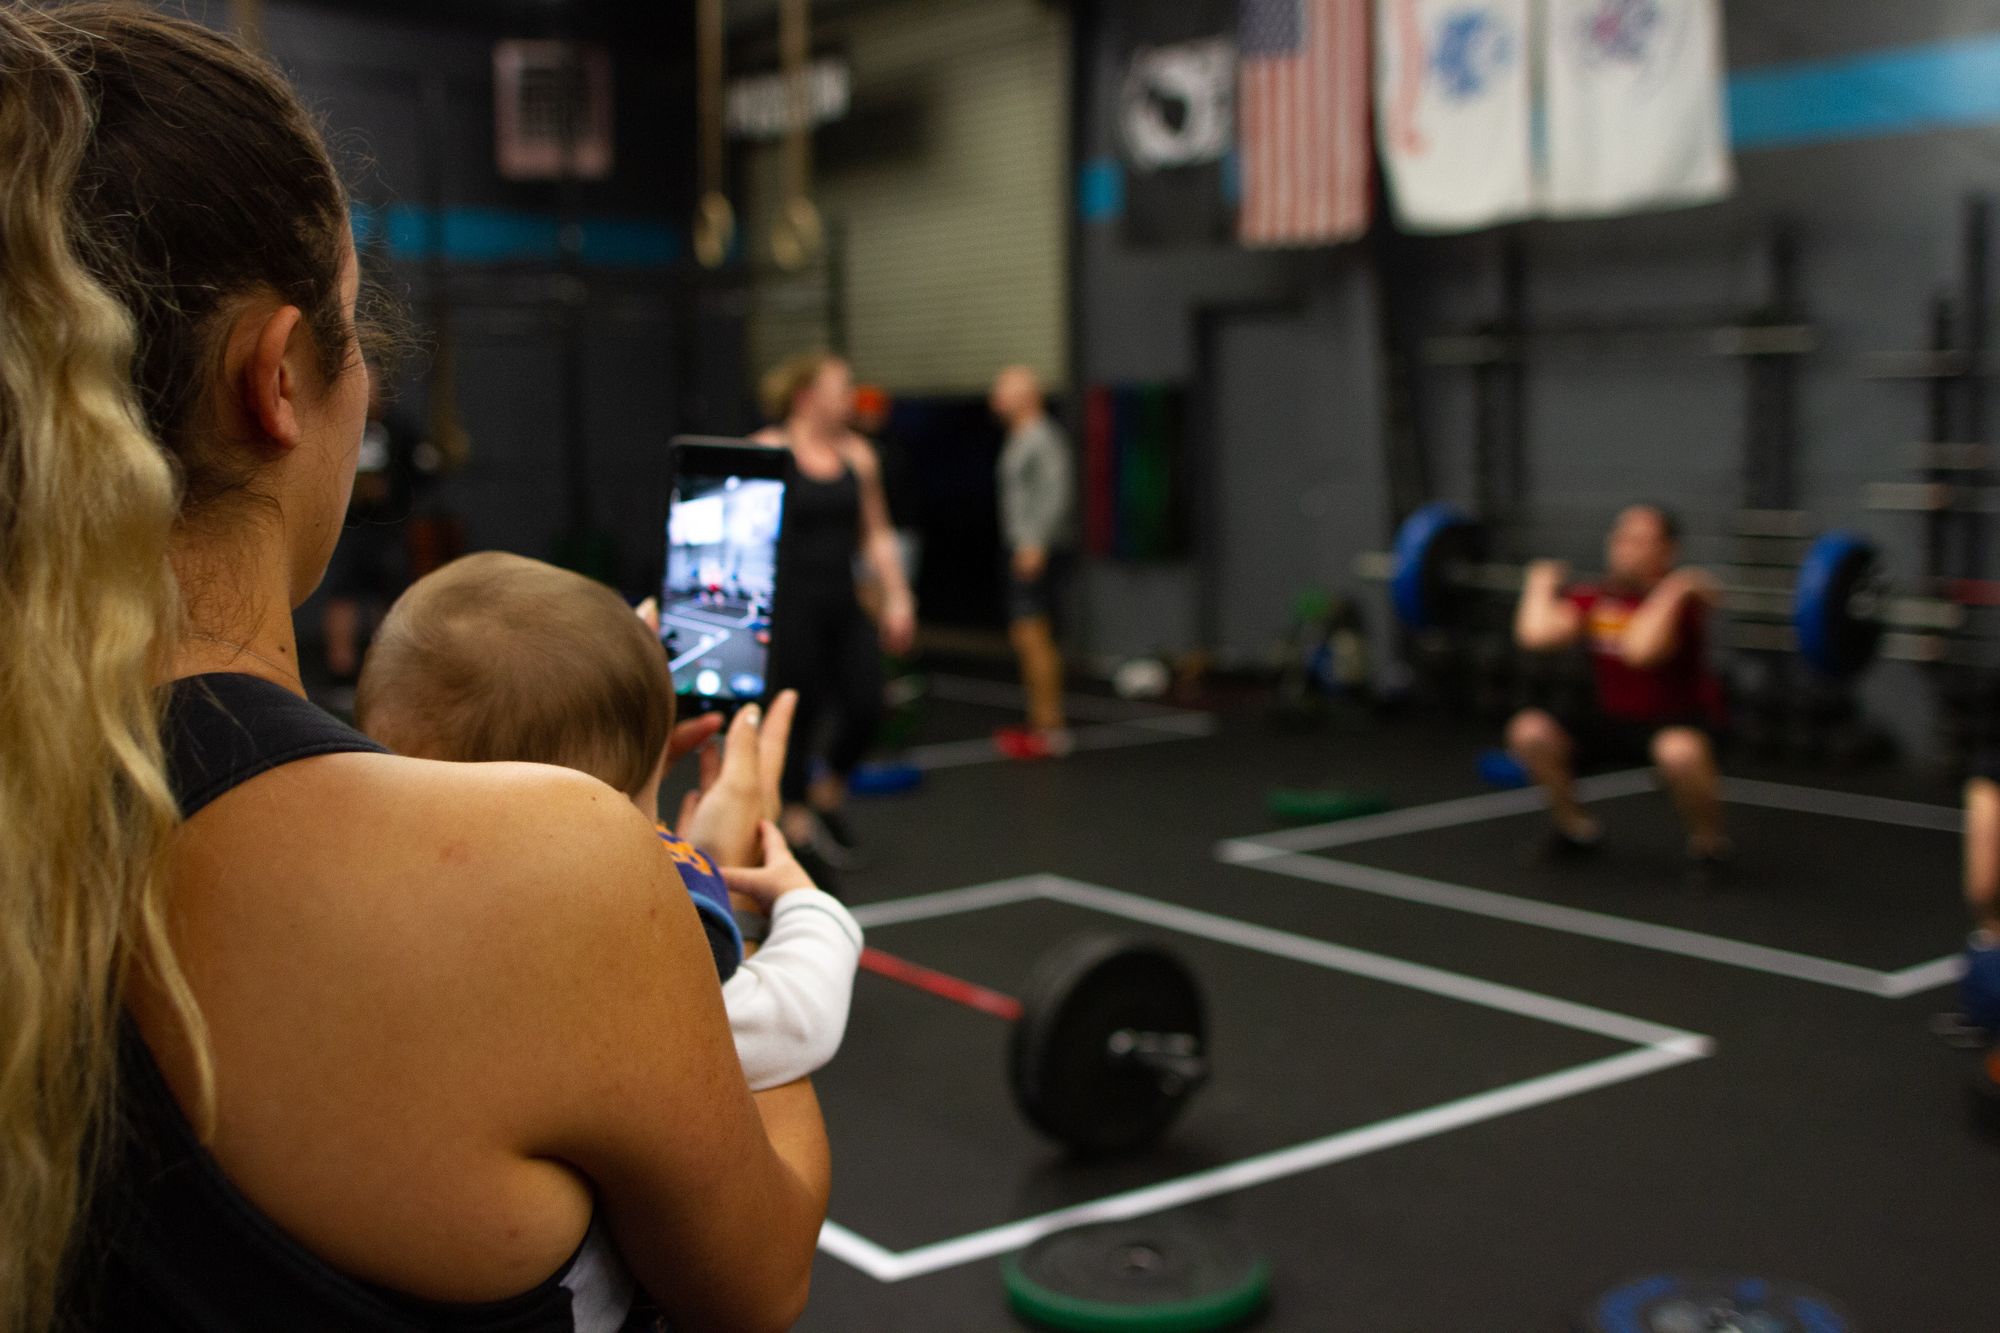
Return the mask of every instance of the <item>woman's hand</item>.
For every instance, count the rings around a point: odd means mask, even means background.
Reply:
[[[778,819],[782,809],[781,785],[788,758],[790,738],[798,703],[798,693],[793,690],[784,690],[774,699],[759,732],[760,777],[763,795],[762,818],[771,821]]]
[[[897,597],[892,596],[885,605],[881,614],[879,625],[881,643],[885,652],[893,656],[906,656],[914,646],[917,628],[914,601],[907,595]]]
[[[712,746],[703,751],[700,784],[683,800],[677,831],[722,866],[753,866],[759,864],[758,827],[761,821],[775,818],[779,807],[779,786],[798,698],[793,691],[784,691],[773,702],[766,716],[754,704],[739,711],[720,747]]]

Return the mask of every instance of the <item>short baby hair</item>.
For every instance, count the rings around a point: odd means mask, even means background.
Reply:
[[[489,551],[464,557],[416,581],[391,608],[366,658],[356,694],[356,724],[391,750],[408,756],[467,762],[516,761],[558,765],[585,772],[632,797],[650,781],[674,721],[673,687],[665,653],[655,636],[614,591],[584,576],[521,556]]]

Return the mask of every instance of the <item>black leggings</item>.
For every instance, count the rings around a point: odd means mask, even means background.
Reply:
[[[788,804],[805,798],[822,727],[832,718],[832,730],[824,751],[828,768],[843,780],[851,775],[873,742],[884,715],[884,685],[877,629],[849,590],[843,589],[838,597],[829,592],[794,594],[780,604],[771,662],[772,690],[797,689],[800,698],[780,792]]]

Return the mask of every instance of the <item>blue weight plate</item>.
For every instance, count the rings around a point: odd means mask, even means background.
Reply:
[[[1586,1333],[1852,1333],[1853,1323],[1829,1297],[1804,1287],[1753,1276],[1657,1274],[1626,1282],[1598,1299],[1580,1325]]]
[[[1967,1023],[2000,1038],[2000,946],[1980,944],[1968,947],[1965,953],[1965,968],[1960,983],[1960,1008]]]
[[[1857,617],[1851,602],[1872,576],[1876,565],[1876,547],[1863,535],[1838,530],[1815,539],[1801,567],[1795,592],[1794,619],[1801,656],[1819,674],[1838,679],[1853,675],[1872,661],[1880,636],[1879,622]]]
[[[1391,601],[1398,619],[1413,630],[1436,629],[1447,619],[1452,596],[1446,566],[1453,557],[1461,557],[1472,544],[1477,529],[1473,518],[1449,503],[1435,501],[1416,510],[1399,527],[1393,549],[1393,568],[1390,580]]]
[[[1514,789],[1529,786],[1532,780],[1517,759],[1505,749],[1494,748],[1482,752],[1477,762],[1478,776],[1488,785],[1503,789]]]
[[[899,762],[862,764],[850,777],[850,792],[857,797],[895,795],[912,791],[923,784],[924,770],[912,764]]]

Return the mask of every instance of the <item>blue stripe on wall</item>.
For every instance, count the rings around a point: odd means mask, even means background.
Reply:
[[[1729,100],[1733,140],[1738,149],[1763,149],[2000,122],[2000,33],[1952,41],[1876,52],[1838,59],[1768,67],[1739,73],[1730,80]]]
[[[434,250],[450,262],[483,263],[534,261],[553,263],[561,259],[560,224],[554,215],[488,208],[448,208],[440,215],[410,204],[393,204],[379,210],[356,203],[351,214],[358,244],[380,243],[392,259],[415,262],[433,257]],[[670,264],[683,254],[679,232],[668,224],[634,219],[590,218],[581,221],[581,261],[591,266],[648,267]]]
[[[1116,158],[1107,156],[1088,160],[1081,166],[1078,190],[1078,207],[1084,222],[1097,222],[1115,219],[1123,215],[1124,207],[1124,184],[1122,167]]]
[[[2000,123],[2000,32],[1925,45],[1872,52],[1834,59],[1763,67],[1739,72],[1729,79],[1728,98],[1733,145],[1741,152]],[[1106,156],[1087,161],[1080,172],[1079,207],[1085,222],[1107,222],[1123,216],[1123,171],[1116,157]]]

